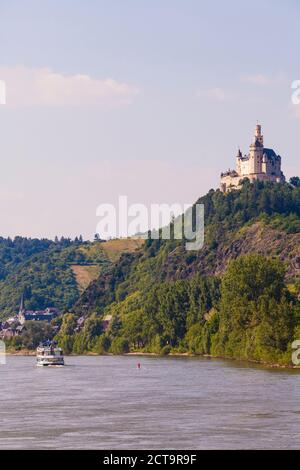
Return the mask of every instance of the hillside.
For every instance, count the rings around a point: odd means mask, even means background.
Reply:
[[[42,309],[52,305],[63,311],[70,309],[79,298],[81,294],[93,280],[97,279],[100,274],[105,272],[112,264],[112,260],[117,261],[123,251],[132,252],[139,246],[139,241],[133,240],[112,240],[108,242],[84,242],[79,239],[72,240],[64,239],[54,241],[31,239],[17,237],[13,240],[0,238],[0,318],[6,318],[15,314],[18,310],[21,295],[25,292],[26,305],[28,309]]]
[[[98,352],[109,350],[115,353],[137,350],[166,353],[173,351],[213,354],[284,363],[288,362],[287,351],[298,327],[300,315],[297,295],[300,289],[300,189],[287,184],[281,185],[260,182],[253,184],[245,183],[241,190],[223,194],[219,191],[211,191],[197,202],[205,204],[205,243],[203,248],[196,252],[185,251],[184,241],[170,240],[146,240],[144,245],[136,252],[126,253],[86,289],[72,310],[73,314],[65,317],[59,337],[62,345],[76,352],[91,350]],[[240,319],[232,331],[236,336],[231,340],[225,330],[229,328],[228,311],[234,313],[234,302],[241,297],[237,312],[244,312],[255,329],[251,330],[256,343],[254,348],[246,337],[249,330],[237,326],[244,319]],[[76,335],[72,333],[77,318],[83,315],[86,319],[83,328]],[[108,331],[104,334],[101,328],[101,320],[104,316],[113,318]],[[234,299],[230,297],[231,284],[236,286]],[[244,344],[242,350],[238,344]]]
[[[71,265],[80,293],[81,293],[88,287],[90,283],[98,278],[101,272],[103,273],[112,263],[117,262],[123,253],[133,253],[139,249],[145,241],[141,239],[135,239],[120,239],[110,240],[106,242],[96,242],[82,246],[77,250],[84,255],[85,260],[85,264],[78,264]]]
[[[170,240],[147,240],[142,249],[132,256],[122,256],[119,262],[115,264],[109,272],[90,285],[75,307],[79,311],[82,304],[88,307],[91,312],[106,303],[99,287],[105,285],[115,300],[125,299],[126,295],[140,289],[148,288],[157,282],[178,280],[191,278],[198,274],[206,276],[221,276],[225,271],[230,261],[242,255],[254,253],[281,260],[286,268],[286,278],[291,283],[299,283],[300,271],[300,188],[294,188],[289,185],[275,185],[268,183],[264,184],[260,182],[254,185],[244,185],[243,189],[225,195],[219,191],[211,191],[197,202],[205,205],[205,243],[201,250],[192,252],[186,251],[184,241]]]
[[[182,279],[190,277],[200,272],[205,275],[221,276],[225,271],[230,261],[236,259],[237,257],[251,253],[257,253],[267,257],[277,258],[286,264],[287,269],[286,274],[287,279],[294,279],[300,276],[300,233],[287,233],[283,229],[273,227],[269,218],[261,218],[253,221],[247,224],[237,231],[233,230],[224,234],[223,238],[214,244],[212,249],[210,244],[206,244],[200,252],[195,254],[190,257],[185,257],[184,247],[179,246],[167,255],[162,265],[162,269],[166,272],[166,280]],[[282,218],[282,222],[286,219]]]
[[[31,291],[31,302],[56,301],[58,306],[63,304],[65,312],[56,338],[65,351],[81,354],[89,351],[100,354],[108,352],[118,354],[130,351],[152,352],[162,354],[176,353],[208,354],[285,365],[291,362],[291,344],[300,335],[300,304],[298,299],[300,290],[300,188],[289,184],[256,183],[251,185],[246,181],[241,189],[227,194],[212,190],[197,201],[205,206],[205,243],[201,250],[192,252],[185,249],[185,240],[115,240],[107,242],[69,242],[67,246],[43,241],[42,247],[31,247],[26,262],[15,248],[11,263],[7,261],[0,287],[0,300],[5,303],[5,286],[13,301],[17,289],[28,282],[39,287]],[[37,338],[44,334],[42,330],[32,334],[28,332],[11,343],[17,347],[36,344]]]

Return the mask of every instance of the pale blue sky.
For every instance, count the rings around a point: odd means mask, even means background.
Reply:
[[[243,2],[236,0],[203,2],[199,0],[94,0],[0,0],[0,80],[6,80],[7,106],[0,106],[0,207],[1,211],[0,234],[42,236],[82,234],[89,238],[94,234],[97,221],[94,211],[101,202],[116,202],[118,195],[129,195],[129,202],[170,202],[191,203],[212,187],[218,187],[220,172],[233,164],[238,145],[247,152],[257,119],[262,123],[266,146],[272,147],[283,156],[283,168],[288,177],[299,173],[299,147],[300,107],[291,105],[291,82],[300,78],[299,52],[300,36],[300,6],[298,1],[267,0]]]

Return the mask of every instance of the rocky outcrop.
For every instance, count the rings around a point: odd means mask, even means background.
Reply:
[[[278,258],[285,263],[287,270],[286,277],[289,279],[300,277],[300,233],[291,234],[272,228],[262,222],[256,222],[251,225],[244,227],[235,233],[231,231],[220,241],[216,242],[215,246],[208,246],[206,243],[201,251],[187,255],[183,247],[178,247],[167,256],[164,262],[163,269],[168,280],[188,278],[198,273],[209,275],[222,275],[230,261],[242,255],[250,253],[257,253],[269,257],[274,257]]]

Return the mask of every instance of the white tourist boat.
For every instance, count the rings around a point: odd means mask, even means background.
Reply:
[[[59,367],[64,366],[64,362],[63,351],[60,347],[57,346],[57,343],[50,341],[42,343],[38,346],[36,353],[36,366],[41,367],[46,367],[44,366],[53,367]]]

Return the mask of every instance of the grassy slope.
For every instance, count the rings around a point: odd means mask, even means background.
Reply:
[[[99,276],[101,271],[101,267],[98,265],[86,265],[88,266],[80,265],[71,265],[72,270],[75,276],[78,288],[81,294],[86,288],[87,288],[92,281],[96,280]]]
[[[111,260],[109,261],[115,262],[119,260],[121,254],[126,253],[133,253],[139,249],[144,243],[144,239],[119,239],[117,240],[111,240],[104,243],[102,247],[106,256]]]
[[[95,242],[92,244],[79,248],[79,249],[91,263],[98,261],[98,264],[74,265],[71,266],[77,282],[78,287],[81,293],[88,287],[90,283],[98,278],[101,272],[103,272],[103,268],[108,268],[113,263],[118,261],[123,253],[132,253],[139,249],[143,244],[145,240],[137,239],[118,239],[105,242]]]
[[[112,266],[112,262],[118,260],[123,252],[131,253],[135,251],[144,241],[129,239],[127,240],[114,240],[103,243],[98,242],[86,243],[82,245],[63,247],[52,244],[41,252],[30,253],[26,256],[20,256],[18,262],[7,264],[5,276],[0,282],[0,318],[6,318],[15,314],[18,310],[21,294],[26,291],[26,307],[32,309],[41,309],[50,306],[55,306],[63,311],[71,308],[75,302],[79,299],[80,295],[99,274],[105,272]]]

